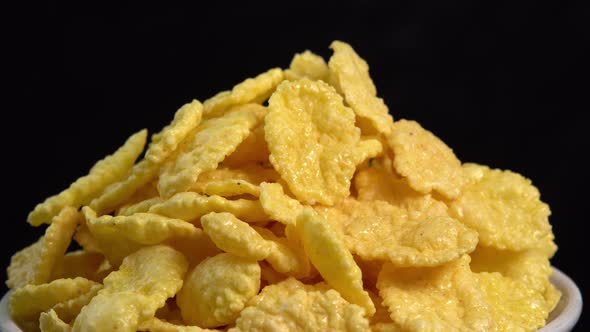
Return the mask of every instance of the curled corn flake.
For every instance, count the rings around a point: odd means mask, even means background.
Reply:
[[[122,206],[118,211],[118,215],[127,216],[132,215],[136,213],[143,213],[148,212],[151,207],[164,201],[158,196],[156,197],[152,197],[136,203],[129,205]]]
[[[230,107],[242,104],[253,103],[260,103],[267,99],[283,79],[283,71],[278,68],[273,68],[266,72],[261,74],[254,78],[250,78],[237,85],[230,91],[225,91],[221,92],[204,102],[204,109],[203,114],[204,118],[209,119],[223,115]]]
[[[54,311],[61,320],[68,323],[72,322],[77,316],[80,312],[83,307],[88,304],[91,300],[103,287],[100,283],[92,286],[88,291],[76,297],[63,302],[58,303],[50,310]]]
[[[204,172],[215,169],[220,162],[228,155],[232,153],[236,148],[247,136],[263,115],[260,109],[251,105],[243,105],[236,110],[228,113],[221,117],[208,120],[202,123],[192,135],[188,137],[185,145],[180,149],[177,157],[164,163],[158,183],[159,192],[164,197],[169,197],[177,193],[186,191],[197,182],[199,175]]]
[[[280,176],[274,169],[265,167],[255,163],[250,163],[241,165],[237,168],[230,168],[226,166],[221,166],[214,170],[201,173],[196,184],[190,189],[193,191],[199,191],[211,182],[217,182],[227,180],[243,180],[258,185],[263,182],[273,182],[278,180]]]
[[[37,205],[33,211],[28,215],[28,222],[34,226],[38,226],[42,223],[47,223],[65,207],[70,206],[77,208],[90,202],[91,199],[101,194],[108,185],[119,180],[125,176],[143,150],[147,136],[147,131],[143,130],[131,136],[114,154],[113,154],[96,163],[91,169],[89,174],[76,180],[69,188]]]
[[[82,278],[76,278],[72,279],[60,279],[41,285],[29,285],[16,289],[10,298],[9,309],[12,318],[17,324],[22,325],[28,322],[38,323],[39,317],[41,313],[50,309],[57,304],[79,296],[87,292],[94,286],[98,285],[98,283]]]
[[[218,327],[233,323],[247,302],[258,293],[260,286],[261,269],[256,260],[237,256],[227,253],[223,253],[204,260],[189,273],[182,288],[177,296],[177,303],[180,309],[184,321],[190,324],[205,327]]]
[[[311,81],[306,78],[294,82],[284,81],[269,100],[269,111],[265,119],[265,136],[270,152],[270,162],[289,186],[289,188],[301,202],[310,203],[317,202],[330,205],[349,194],[350,181],[354,173],[358,157],[355,153],[359,146],[360,130],[354,126],[354,112],[344,105],[342,98],[332,87],[321,81]]]
[[[18,252],[12,256],[10,265],[7,270],[8,278],[6,282],[7,286],[11,288],[16,288],[24,286],[28,284],[40,284],[48,282],[50,279],[52,271],[56,265],[60,265],[62,257],[66,251],[70,243],[80,218],[76,209],[70,207],[66,207],[57,215],[53,217],[51,225],[46,230],[45,234],[35,243]]]
[[[244,199],[230,200],[220,196],[207,196],[192,192],[183,192],[175,195],[163,202],[155,205],[150,208],[149,212],[173,218],[178,218],[184,220],[193,222],[209,212],[226,212],[231,213],[239,218],[249,222],[255,222],[268,221],[269,217],[265,213],[261,205],[259,200],[248,200]]]
[[[493,169],[483,166],[479,166],[484,173],[479,181],[468,186],[460,197],[450,204],[450,210],[453,215],[468,226],[478,231],[481,244],[501,249],[522,250],[536,247],[540,241],[551,233],[551,226],[548,220],[550,213],[549,207],[541,201],[539,191],[532,185],[530,180],[512,172]]]
[[[356,150],[356,156],[355,165],[360,165],[366,160],[376,157],[383,152],[383,146],[380,140],[376,139],[362,139],[359,144]]]
[[[428,193],[434,190],[447,198],[452,199],[458,197],[467,181],[460,162],[448,146],[429,131],[425,130],[416,122],[402,119],[394,123],[392,134],[387,137],[389,145],[392,149],[394,154],[394,167],[397,173],[406,178],[410,187],[421,193]]]
[[[285,79],[292,81],[304,78],[308,78],[311,80],[322,80],[328,83],[329,69],[325,61],[321,56],[317,55],[307,49],[306,51],[296,54],[291,61],[289,69],[285,70]]]
[[[347,103],[355,112],[358,117],[367,119],[378,133],[387,135],[391,133],[392,129],[393,119],[382,99],[376,96],[376,89],[369,74],[369,68],[367,64],[354,50],[351,46],[343,42],[335,41],[329,46],[335,51],[328,63],[331,81],[342,93]]]
[[[346,245],[352,252],[367,260],[387,260],[398,266],[436,266],[457,259],[463,254],[473,251],[477,244],[477,233],[455,220],[449,217],[444,210],[434,209],[430,211],[425,210],[420,214],[421,219],[410,219],[406,210],[392,205],[383,201],[357,201],[353,199],[347,199],[334,207],[318,207],[317,210],[338,230],[343,234]]]
[[[147,320],[140,324],[138,331],[157,332],[219,332],[222,330],[205,329],[197,326],[193,326],[177,325],[173,323],[153,317]]]
[[[88,279],[99,282],[102,282],[104,276],[97,272],[105,257],[100,253],[84,251],[85,250],[79,250],[65,254],[58,264],[54,268],[51,275],[51,280],[66,278],[82,277]]]
[[[238,146],[235,151],[226,157],[223,162],[223,166],[240,167],[250,164],[269,164],[269,152],[268,147],[264,138],[264,125],[259,123]]]
[[[298,201],[291,198],[285,194],[282,186],[278,183],[262,183],[260,186],[261,191],[260,196],[260,202],[266,214],[268,214],[272,219],[280,222],[286,225],[295,225],[297,216],[302,211],[303,205]]]
[[[264,288],[264,286],[269,285],[275,284],[286,279],[288,277],[274,270],[267,262],[261,261],[259,263],[261,270],[261,280],[264,284],[261,284],[261,288]]]
[[[227,330],[231,332],[249,331],[369,331],[369,324],[365,316],[365,310],[357,305],[348,303],[338,292],[322,284],[314,285],[306,285],[293,278],[290,278],[277,284],[265,287],[260,294],[253,298],[242,312],[236,322],[236,326]]]
[[[380,296],[384,299],[383,304],[389,308],[390,316],[403,330],[412,331],[429,331],[466,330],[481,331],[492,330],[494,326],[489,312],[490,308],[485,300],[485,295],[479,286],[476,276],[469,270],[469,257],[465,255],[460,259],[438,267],[429,267],[417,268],[413,267],[397,268],[390,263],[386,263],[379,275],[377,285]]]
[[[504,277],[498,273],[489,273],[483,272],[475,274],[484,293],[486,302],[489,304],[489,312],[496,325],[497,331],[535,331],[544,325],[549,312],[544,298],[542,294],[530,288],[523,282]]]
[[[146,159],[144,159],[132,167],[128,177],[107,187],[101,195],[90,202],[89,206],[99,214],[101,215],[113,211],[136,193],[139,189],[147,184],[154,179],[157,175],[161,165]]]
[[[367,292],[363,288],[361,269],[357,265],[341,238],[326,221],[311,208],[306,208],[298,215],[296,227],[302,241],[305,252],[312,263],[329,285],[335,289],[348,301],[364,308],[370,317],[374,314],[375,308]]]
[[[138,213],[131,216],[119,216],[113,217],[108,215],[97,217],[93,213],[90,208],[84,206],[83,211],[86,216],[86,222],[90,231],[98,243],[101,250],[112,265],[117,266],[120,264],[124,257],[144,246],[168,242],[173,246],[177,243],[183,244],[186,241],[197,241],[201,242],[206,240],[202,230],[183,220],[170,218],[150,213]]]
[[[71,332],[71,327],[66,323],[59,318],[55,311],[49,310],[50,311],[41,313],[39,320],[39,327],[42,332]]]
[[[111,273],[104,281],[104,287],[81,311],[75,320],[73,326],[73,331],[94,331],[113,330],[135,332],[140,323],[154,316],[157,309],[165,304],[167,298],[174,296],[182,288],[183,279],[188,267],[188,263],[182,254],[167,246],[159,245],[141,249],[125,258],[119,270]]]
[[[246,223],[240,220],[230,213],[225,212],[221,213],[212,212],[205,215],[201,218],[201,222],[203,229],[215,244],[221,249],[237,256],[258,260],[263,260],[268,256],[273,248],[256,230]]]
[[[92,234],[88,228],[88,227],[84,218],[81,223],[78,227],[74,235],[74,239],[86,252],[102,254],[102,249],[101,251],[100,245],[97,240]]]
[[[145,159],[149,160],[157,164],[161,163],[176,150],[179,145],[186,137],[199,123],[201,119],[203,108],[202,104],[198,100],[193,100],[192,102],[184,105],[177,111],[172,122],[161,131],[160,133],[153,135],[152,140],[145,155]]]

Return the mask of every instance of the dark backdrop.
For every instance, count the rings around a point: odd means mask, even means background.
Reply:
[[[29,211],[47,196],[55,193],[86,172],[93,162],[117,148],[129,134],[147,126],[151,133],[167,123],[178,107],[193,98],[201,100],[272,67],[287,67],[294,53],[309,49],[328,58],[330,41],[337,39],[349,42],[369,63],[373,79],[395,118],[415,119],[443,139],[462,161],[472,161],[519,172],[531,178],[553,210],[551,219],[560,249],[552,262],[575,279],[583,291],[590,286],[585,271],[590,240],[586,225],[588,221],[588,165],[584,160],[589,151],[587,115],[589,22],[588,7],[584,3],[524,1],[508,4],[493,2],[478,4],[472,1],[418,1],[380,6],[372,2],[360,7],[328,7],[254,8],[233,8],[228,4],[210,8],[122,6],[116,10],[46,3],[7,14],[14,19],[3,47],[7,84],[2,126],[2,162],[4,199],[0,265],[7,266],[11,253],[35,240],[42,233],[24,222]]]

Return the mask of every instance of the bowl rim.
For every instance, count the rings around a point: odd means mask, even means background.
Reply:
[[[550,314],[548,318],[551,321],[537,332],[566,332],[572,330],[578,321],[582,311],[583,303],[581,292],[573,280],[568,276],[556,267],[552,266],[552,273],[550,281],[557,289],[561,291],[562,295],[558,304]],[[11,319],[8,312],[8,306],[9,298],[13,291],[8,291],[0,301],[0,331],[7,332],[23,332]]]

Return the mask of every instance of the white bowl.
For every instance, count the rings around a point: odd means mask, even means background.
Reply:
[[[555,287],[563,293],[559,303],[549,316],[547,325],[538,331],[540,332],[566,332],[571,331],[577,322],[580,316],[582,308],[582,296],[576,284],[566,275],[558,269],[553,266],[553,273],[551,277],[551,281]],[[11,319],[8,313],[8,303],[10,292],[7,292],[0,302],[0,332],[22,332]]]

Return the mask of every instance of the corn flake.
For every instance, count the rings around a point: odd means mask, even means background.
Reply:
[[[261,191],[260,196],[260,202],[266,214],[268,214],[272,219],[280,222],[286,225],[295,225],[297,216],[303,210],[303,205],[298,201],[290,197],[285,194],[282,186],[278,183],[262,183],[260,186]]]
[[[351,303],[356,304],[364,308],[370,317],[374,314],[375,308],[367,292],[363,288],[361,269],[357,265],[341,238],[326,221],[311,208],[305,208],[297,218],[297,230],[302,240],[304,249],[311,262],[319,272],[326,282],[340,293],[345,299]]]
[[[236,149],[236,150],[226,157],[223,162],[223,165],[233,167],[243,167],[244,165],[255,164],[260,164],[265,165],[269,164],[269,152],[268,147],[264,138],[264,125],[261,123],[255,127]],[[261,108],[263,106],[257,106]]]
[[[376,88],[369,74],[369,68],[367,64],[354,50],[350,45],[340,41],[335,41],[329,46],[335,51],[328,63],[331,81],[344,96],[346,102],[355,112],[358,117],[363,118],[369,121],[376,132],[386,135],[390,134],[392,130],[393,118],[389,115],[389,111],[382,99],[376,96]]]
[[[271,155],[269,160],[288,185],[290,190],[301,202],[312,203],[318,202],[329,205],[349,195],[350,181],[354,173],[358,156],[354,153],[358,148],[360,137],[360,130],[354,126],[354,112],[343,104],[342,98],[334,89],[324,82],[304,79],[294,82],[284,81],[269,100],[269,111],[265,119],[265,135]]]
[[[87,292],[93,287],[100,284],[83,278],[75,278],[73,279],[60,279],[41,285],[29,285],[16,289],[10,298],[9,309],[11,316],[16,323],[20,325],[24,325],[28,322],[38,323],[39,317],[41,313],[50,309],[57,304],[79,296]]]
[[[259,292],[261,272],[257,261],[252,259],[240,257],[227,253],[223,253],[204,260],[189,273],[182,288],[178,294],[176,300],[185,322],[203,327],[218,327],[233,323],[247,302]]]
[[[62,321],[53,310],[48,310],[50,311],[41,313],[39,320],[39,327],[42,332],[70,332],[71,328],[68,324]]]
[[[85,250],[79,250],[77,251],[71,252],[64,255],[60,262],[56,264],[52,271],[51,280],[66,278],[70,278],[81,277],[102,283],[102,279],[106,276],[98,273],[98,269],[104,260],[104,256],[100,253],[84,251]]]
[[[450,210],[453,215],[468,226],[478,231],[481,244],[501,249],[522,250],[536,247],[540,241],[551,233],[551,226],[547,220],[550,213],[549,207],[541,201],[539,191],[532,185],[530,180],[512,172],[493,169],[483,166],[479,166],[484,173],[479,181],[467,187],[462,196],[450,204]]]
[[[238,109],[228,113],[221,117],[208,120],[202,123],[197,129],[192,136],[187,137],[187,142],[180,150],[176,158],[165,163],[160,174],[158,185],[159,192],[164,197],[169,197],[177,193],[186,191],[197,182],[199,175],[204,172],[215,169],[220,162],[228,155],[232,153],[236,148],[248,135],[264,114],[259,108],[248,105],[243,105]]]
[[[149,160],[157,164],[164,162],[164,160],[174,152],[179,145],[194,128],[200,123],[202,114],[203,106],[199,101],[193,100],[192,102],[184,105],[177,111],[172,122],[161,131],[160,133],[153,135],[152,140],[145,155],[145,159]]]
[[[111,330],[135,332],[141,322],[153,317],[158,308],[164,306],[166,299],[175,295],[182,287],[183,279],[188,267],[188,263],[182,254],[167,246],[158,245],[141,249],[125,258],[119,270],[111,273],[104,281],[104,288],[83,308],[73,323],[73,331],[88,331]]]
[[[266,72],[261,74],[254,78],[250,78],[237,85],[230,91],[225,91],[221,92],[204,102],[204,108],[203,115],[205,119],[208,119],[224,115],[225,111],[233,106],[250,103],[260,103],[267,99],[273,92],[277,86],[283,79],[283,71],[278,68],[273,68]]]
[[[492,330],[494,326],[485,297],[485,293],[480,289],[476,276],[469,270],[469,257],[465,255],[460,259],[438,267],[429,267],[417,268],[413,267],[397,268],[390,263],[386,263],[379,275],[377,285],[380,296],[384,299],[383,304],[389,308],[390,316],[404,331],[481,331]]]
[[[260,294],[253,298],[242,312],[236,322],[236,326],[228,330],[229,332],[250,331],[359,331],[365,332],[369,330],[369,324],[365,316],[365,311],[362,307],[349,303],[336,291],[322,284],[312,286],[303,284],[294,278],[290,278],[277,284],[265,287]]]
[[[47,223],[65,207],[70,206],[77,208],[87,203],[96,196],[100,194],[108,185],[119,180],[125,176],[143,150],[147,136],[147,131],[143,130],[131,136],[114,154],[113,154],[96,163],[91,169],[89,174],[76,180],[70,187],[59,194],[46,199],[43,203],[38,204],[28,217],[29,223],[34,226],[38,226],[42,223]]]
[[[66,207],[57,215],[53,217],[51,225],[46,230],[45,234],[35,243],[18,252],[12,256],[10,265],[7,270],[8,278],[6,282],[7,286],[11,288],[18,288],[30,284],[42,284],[47,282],[51,279],[51,274],[56,265],[60,265],[62,257],[66,251],[70,243],[80,218],[79,214],[74,208]]]
[[[204,329],[197,326],[193,326],[177,325],[170,322],[153,317],[147,320],[140,324],[138,331],[157,332],[220,332],[221,330]]]
[[[163,201],[160,196],[149,198],[144,200],[133,204],[122,206],[118,211],[117,215],[128,216],[132,215],[136,213],[143,213],[148,212],[151,207],[158,204],[162,203]]]
[[[101,284],[96,284],[91,287],[88,291],[74,298],[69,299],[66,301],[58,303],[52,307],[52,311],[56,313],[59,318],[63,321],[67,323],[73,322],[83,307],[87,305],[91,300],[103,287]]]
[[[291,61],[289,69],[285,70],[285,79],[292,81],[304,78],[307,78],[311,80],[321,80],[328,83],[329,74],[330,74],[328,66],[325,61],[321,56],[317,55],[307,49],[306,51],[296,54]]]

